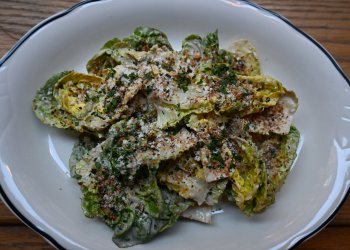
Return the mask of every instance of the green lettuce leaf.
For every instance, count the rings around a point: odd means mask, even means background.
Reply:
[[[234,58],[232,65],[234,69],[242,75],[252,76],[257,75],[261,75],[261,71],[260,64],[259,60],[256,54],[256,50],[255,48],[249,41],[245,40],[238,40],[231,45],[229,50]]]
[[[217,181],[209,191],[207,196],[206,199],[206,204],[210,205],[214,205],[219,203],[221,200],[225,191],[228,181],[227,179],[223,179],[218,181]]]
[[[266,168],[264,162],[262,161],[257,149],[253,142],[245,140],[240,138],[236,138],[236,142],[239,146],[239,154],[241,159],[237,161],[237,165],[235,166],[234,171],[231,177],[232,183],[232,189],[234,193],[234,197],[236,205],[242,210],[245,214],[250,215],[254,212],[260,211],[261,204],[265,202],[267,197],[267,189],[266,191],[267,179]]]
[[[212,205],[218,203],[225,189],[227,183],[227,179],[220,178],[220,179],[208,182],[205,175],[204,169],[200,162],[196,161],[192,155],[194,152],[189,152],[177,159],[163,162],[157,174],[157,178],[162,184],[166,185],[169,189],[174,191],[184,198],[193,200],[199,205],[205,204]]]
[[[160,47],[164,46],[171,50],[172,50],[172,48],[165,33],[157,29],[148,27],[137,27],[131,35],[123,40],[124,41],[128,43],[130,47],[138,51],[147,51],[152,47],[156,45]]]
[[[115,177],[114,173],[107,168],[95,165],[88,169],[83,170],[78,170],[79,173],[88,172],[89,180],[78,174],[77,178],[83,192],[82,203],[82,207],[85,215],[90,218],[96,217],[101,219],[109,226],[113,229],[113,236],[112,240],[120,247],[127,247],[146,242],[156,235],[174,225],[181,213],[187,209],[193,203],[185,200],[176,194],[164,188],[159,188],[157,181],[153,175],[146,169],[139,173],[136,180],[122,184]]]
[[[115,177],[122,181],[126,182],[135,178],[138,171],[143,168],[148,168],[156,170],[161,162],[167,160],[176,158],[197,144],[197,139],[194,134],[183,128],[175,133],[159,130],[154,123],[146,123],[141,119],[131,118],[128,120],[122,120],[114,124],[109,130],[107,138],[93,149],[84,157],[79,161],[75,168],[81,165],[88,167],[101,166],[109,170],[114,173]]]
[[[281,97],[280,97],[276,105],[267,108],[262,112],[249,115],[245,116],[242,120],[243,122],[247,122],[249,132],[267,135],[274,133],[277,134],[288,134],[293,121],[294,115],[298,107],[298,100],[294,92],[288,91]]]
[[[72,128],[80,132],[99,131],[106,129],[109,126],[124,113],[127,111],[129,101],[133,99],[142,88],[142,83],[138,82],[133,82],[130,80],[132,73],[128,75],[120,77],[111,81],[105,81],[102,77],[74,72],[70,72],[70,73],[61,78],[55,85],[53,91],[53,95],[57,102],[58,109],[70,116],[74,118],[75,123],[70,126]],[[123,87],[128,86],[127,90],[120,93],[118,90]]]
[[[221,97],[217,104],[217,112],[222,113],[237,113],[242,116],[254,113],[262,112],[266,108],[271,107],[276,105],[278,101],[282,96],[286,94],[286,90],[281,83],[272,77],[260,75],[256,76],[247,76],[237,75],[237,83],[234,87],[230,85],[227,89],[227,94],[221,94]]]
[[[44,85],[36,94],[33,101],[33,106],[32,106],[34,113],[39,120],[45,124],[59,128],[64,128],[64,129],[73,127],[75,123],[79,121],[73,116],[67,113],[59,107],[59,102],[55,99],[53,94],[55,85],[60,81],[60,79],[71,73],[71,71],[65,71],[54,75],[49,79],[47,81]]]
[[[105,43],[100,49],[97,54],[94,55],[88,62],[86,66],[87,72],[90,74],[94,74],[100,76],[105,76],[109,73],[111,72],[107,70],[113,68],[117,65],[120,64],[116,55],[118,49],[125,48],[129,48],[128,44],[124,42],[117,38],[113,38]]]
[[[59,108],[64,110],[72,115],[78,119],[80,119],[86,115],[92,108],[92,102],[89,102],[90,97],[92,99],[98,96],[98,91],[103,82],[102,78],[96,76],[79,73],[73,71],[61,78],[55,85],[53,91],[53,95],[59,104]],[[82,94],[86,98],[80,98]]]
[[[182,42],[182,49],[181,53],[186,54],[192,57],[197,56],[203,56],[203,51],[204,49],[203,42],[202,38],[199,35],[193,34],[185,38]]]
[[[92,149],[97,146],[98,142],[98,140],[94,137],[86,135],[83,135],[79,137],[79,141],[78,142],[74,144],[71,155],[70,154],[69,163],[70,173],[72,177],[75,177],[76,173],[75,172],[75,167],[78,162],[83,159],[84,156]]]
[[[185,200],[174,193],[162,188],[161,191],[163,198],[163,204],[164,208],[158,218],[152,216],[138,209],[135,210],[135,216],[133,222],[131,226],[128,230],[124,230],[124,234],[116,234],[113,236],[113,240],[118,246],[123,248],[132,246],[138,244],[144,243],[148,241],[158,234],[173,226],[178,219],[182,212],[184,212],[191,204],[191,202]]]
[[[294,161],[297,155],[297,149],[299,144],[300,134],[296,127],[291,126],[290,131],[287,135],[273,135],[266,137],[259,147],[259,151],[264,156],[262,159],[266,165],[267,173],[267,197],[266,206],[274,203],[275,199],[275,195],[280,189],[284,183],[288,175]]]
[[[279,135],[275,134],[266,136],[262,135],[256,135],[254,139],[256,148],[254,153],[264,157],[256,158],[255,156],[255,164],[260,164],[260,174],[257,166],[254,171],[250,170],[249,175],[244,178],[233,173],[232,192],[226,192],[226,194],[231,200],[234,199],[236,203],[247,215],[251,215],[253,213],[259,213],[265,210],[270,205],[274,203],[276,194],[284,183],[289,173],[291,167],[295,159],[300,135],[297,129],[293,125],[287,135]],[[260,178],[260,182],[256,178]],[[235,183],[239,183],[238,187]],[[255,186],[251,185],[255,182]]]
[[[205,103],[202,103],[202,107],[195,108],[191,109],[182,109],[177,107],[179,106],[165,105],[161,105],[157,106],[157,127],[164,129],[171,127],[175,127],[182,119],[191,114],[203,114],[208,113],[214,110],[214,105],[209,102]]]
[[[185,55],[187,57],[194,57],[200,59],[204,62],[212,61],[216,61],[219,51],[219,46],[218,31],[216,30],[215,32],[209,33],[204,37],[203,38],[198,35],[194,34],[190,35],[183,40],[182,45],[182,49],[181,53]]]
[[[100,76],[107,77],[111,74],[114,74],[112,68],[122,63],[122,60],[125,60],[125,52],[126,50],[129,57],[129,59],[134,59],[132,53],[134,53],[133,50],[140,51],[147,51],[154,46],[157,45],[160,47],[164,46],[171,50],[172,50],[171,46],[168,40],[166,35],[162,32],[154,28],[146,27],[137,27],[134,31],[130,36],[123,39],[114,38],[106,42],[99,51],[99,52],[92,57],[88,62],[86,66],[88,73],[93,74]]]
[[[265,109],[276,105],[280,98],[286,94],[286,90],[280,82],[270,77],[264,76],[243,76],[237,75],[235,78],[237,82],[232,85],[225,83],[224,91],[221,92],[223,81],[217,86],[212,88],[212,91],[206,91],[206,87],[198,85],[192,84],[188,86],[188,90],[185,92],[175,86],[167,85],[171,90],[172,95],[166,99],[161,96],[157,97],[159,104],[157,104],[158,128],[164,128],[171,127],[179,123],[185,117],[190,114],[205,114],[214,111],[218,114],[238,114],[242,116],[261,112]],[[227,78],[221,78],[224,80]]]
[[[202,43],[204,47],[204,56],[209,58],[213,61],[216,61],[219,50],[219,45],[218,30],[214,31],[216,32],[209,33],[204,37]]]

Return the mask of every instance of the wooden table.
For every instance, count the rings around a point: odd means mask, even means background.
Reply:
[[[294,0],[256,0],[255,2],[262,6],[275,11],[283,15],[289,19],[297,26],[315,38],[331,53],[341,66],[347,75],[350,76],[350,0],[316,0],[312,1]],[[0,58],[13,46],[20,37],[38,22],[55,13],[73,5],[79,1],[76,0],[0,0]],[[18,220],[6,207],[0,200],[0,249],[4,249],[8,250],[13,249],[54,249],[48,243]],[[340,210],[338,214],[330,224],[318,234],[311,239],[298,246],[297,249],[350,249],[350,199],[348,199]]]

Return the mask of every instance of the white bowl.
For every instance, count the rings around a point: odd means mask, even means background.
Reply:
[[[328,223],[344,200],[349,189],[350,129],[350,94],[349,81],[329,53],[314,40],[295,27],[286,19],[251,3],[243,1],[213,0],[175,1],[153,0],[83,1],[70,9],[50,17],[30,30],[0,61],[0,157],[1,169],[0,174],[1,194],[6,203],[19,218],[58,248],[77,249],[117,249],[111,240],[112,231],[101,222],[85,218],[80,207],[80,190],[74,179],[70,178],[67,164],[72,146],[76,139],[71,133],[43,125],[33,115],[31,104],[36,91],[52,74],[68,69],[84,71],[84,65],[105,41],[115,36],[122,37],[129,35],[136,26],[154,26],[165,32],[176,49],[180,49],[180,42],[187,34],[196,33],[203,35],[218,29],[222,48],[226,47],[233,39],[246,38],[256,45],[264,73],[281,80],[287,88],[295,90],[300,100],[300,107],[294,120],[302,135],[302,146],[297,160],[283,188],[278,194],[276,203],[261,214],[248,218],[234,207],[224,206],[225,213],[215,216],[213,225],[209,226],[193,222],[180,222],[173,228],[146,244],[136,246],[131,249],[279,249],[290,248],[318,231]]]

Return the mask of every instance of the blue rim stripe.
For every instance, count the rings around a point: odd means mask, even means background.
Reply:
[[[339,65],[326,49],[312,37],[294,25],[293,23],[283,16],[271,10],[265,8],[259,5],[248,0],[239,0],[257,9],[267,13],[271,14],[280,19],[309,40],[325,54],[350,87],[350,81]],[[94,2],[99,2],[105,0],[86,0],[76,4],[69,8],[57,14],[46,19],[42,22],[37,25],[20,39],[0,61],[0,67],[4,64],[25,41],[31,36],[39,30],[48,24],[55,20],[65,16],[74,10],[86,4]],[[28,226],[33,230],[39,234],[48,241],[54,246],[58,249],[65,250],[65,248],[61,245],[51,236],[47,233],[40,229],[34,224],[25,217],[15,206],[10,200],[6,194],[1,184],[0,185],[0,193],[4,201],[16,215],[19,218]],[[319,227],[307,234],[288,249],[293,249],[309,238],[314,235],[322,229],[333,219],[345,202],[350,193],[350,187],[341,202],[335,210]]]

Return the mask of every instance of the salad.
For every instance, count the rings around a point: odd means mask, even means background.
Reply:
[[[165,34],[157,29],[139,26],[130,36],[122,39],[114,38],[106,42],[103,46],[87,63],[87,73],[66,71],[53,75],[38,91],[33,101],[33,110],[38,119],[48,125],[63,129],[75,130],[79,135],[79,140],[74,146],[69,162],[72,177],[76,179],[82,191],[81,206],[86,217],[99,218],[114,231],[112,241],[120,247],[127,247],[143,243],[172,226],[182,217],[200,221],[204,223],[211,223],[212,211],[219,202],[226,199],[248,216],[262,212],[275,201],[275,194],[282,186],[295,159],[300,135],[292,120],[298,106],[298,100],[294,92],[285,88],[279,81],[262,73],[254,46],[246,40],[237,41],[227,50],[219,48],[218,31],[205,36],[191,35],[183,39],[181,51],[173,50]]]

